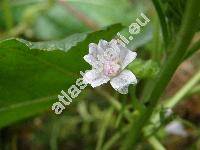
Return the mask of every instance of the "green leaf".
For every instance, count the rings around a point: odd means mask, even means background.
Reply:
[[[122,29],[121,25],[117,24],[107,28],[107,29],[87,34],[89,35],[77,34],[61,41],[40,43],[33,43],[18,39],[11,39],[0,42],[0,117],[0,128],[4,127],[19,120],[29,117],[46,110],[51,109],[51,105],[56,101],[57,96],[61,90],[67,91],[70,85],[75,84],[76,79],[81,78],[79,72],[89,69],[89,65],[83,60],[83,56],[88,53],[88,44],[93,42],[96,43],[101,39],[110,40],[118,31]]]
[[[53,41],[39,42],[31,42],[21,39],[17,39],[20,41],[24,43],[31,49],[47,50],[48,51],[55,50],[59,50],[66,51],[70,49],[71,47],[76,46],[77,43],[82,41],[86,38],[88,33],[77,33],[72,35],[67,37],[67,38],[57,41]]]
[[[142,46],[143,46],[153,39],[153,31],[152,24],[147,25],[146,27],[142,28],[142,31],[137,35],[133,36],[134,39],[132,41],[131,40],[127,46],[128,48],[133,50]],[[127,36],[124,37],[129,37],[130,35],[130,34],[129,32]]]
[[[137,59],[133,61],[128,67],[136,76],[137,77],[141,79],[148,78],[154,78],[156,76],[160,69],[158,64],[155,61],[151,60],[146,61],[139,59]]]
[[[70,34],[76,32],[80,32],[93,30],[93,28],[97,28],[109,25],[118,22],[124,23],[122,24],[126,25],[130,25],[134,18],[137,19],[136,14],[138,7],[137,3],[132,4],[127,0],[117,0],[119,1],[113,0],[88,0],[84,1],[80,0],[70,0],[62,3],[55,3],[52,8],[47,11],[46,14],[39,16],[34,25],[34,32],[35,36],[41,39],[50,39],[53,37],[59,38],[65,35]],[[87,24],[85,24],[83,20],[87,20],[87,21],[91,22],[93,27]],[[126,13],[126,17],[122,16],[121,13]],[[81,14],[82,18],[78,17],[77,18],[77,14]],[[134,5],[134,10],[133,8]]]
[[[55,3],[50,4],[49,3],[50,7],[46,8],[50,1],[44,0],[18,0],[11,3],[12,8],[13,12],[14,18],[18,24],[26,23],[29,19],[33,22],[30,24],[28,24],[28,28],[25,32],[25,36],[30,36],[35,39],[49,40],[53,38],[55,39],[59,39],[71,34],[79,32],[91,31],[94,28],[100,28],[112,24],[120,22],[124,25],[130,25],[138,16],[137,12],[141,12],[144,9],[142,4],[137,2],[133,2],[133,3],[128,0],[93,0],[70,0],[63,2],[59,1],[53,2]],[[88,21],[92,24],[93,28],[84,21]],[[38,8],[45,10],[41,12]],[[126,14],[126,17],[122,16],[123,13]]]

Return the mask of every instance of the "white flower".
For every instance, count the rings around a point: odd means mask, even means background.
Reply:
[[[176,135],[183,136],[184,137],[188,135],[187,131],[185,130],[183,126],[180,122],[175,120],[176,121],[173,121],[166,126],[165,130],[167,133]]]
[[[116,40],[112,40],[108,42],[104,40],[100,40],[98,44],[98,45],[93,43],[89,44],[89,54],[84,56],[84,60],[89,63],[92,67],[92,70],[88,71],[84,76],[83,79],[85,83],[90,84],[93,88],[101,85],[110,81],[112,87],[120,93],[123,94],[127,94],[128,92],[128,86],[131,84],[136,84],[137,80],[134,74],[129,70],[125,69],[126,66],[130,63],[136,58],[137,54],[136,52],[133,52],[119,44]]]

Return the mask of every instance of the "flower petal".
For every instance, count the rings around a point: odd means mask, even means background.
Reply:
[[[90,43],[89,46],[89,54],[96,55],[97,54],[97,50],[98,48],[97,44],[93,43]]]
[[[91,65],[93,65],[93,64],[96,60],[96,59],[93,55],[89,54],[87,55],[86,55],[83,57],[85,61]]]
[[[118,46],[120,50],[120,54],[121,64],[121,68],[123,69],[129,64],[136,58],[137,54],[136,52],[133,52],[127,48],[122,46],[123,45],[118,44]]]
[[[174,120],[176,121],[173,121],[170,123],[165,127],[165,131],[170,134],[172,134],[182,136],[184,137],[188,135],[187,131],[185,130],[183,125],[178,121]]]
[[[108,47],[108,42],[104,40],[101,39],[98,44],[98,54],[103,54],[105,49]]]
[[[93,43],[90,43],[89,46],[89,54],[90,54],[97,58],[97,56],[103,54],[104,50],[105,49],[100,48],[97,44]]]
[[[105,49],[107,47],[108,43],[106,40],[103,40],[101,39],[98,44],[98,47],[102,47],[100,48]]]
[[[83,77],[83,81],[88,84],[92,84],[90,85],[94,88],[108,82],[110,80],[109,77],[107,77],[103,75],[99,72],[98,71],[93,69],[93,70],[88,71]]]
[[[117,44],[117,40],[116,39],[112,39],[109,43],[112,45],[116,45]]]
[[[121,69],[124,69],[127,65],[128,67],[128,63],[129,64],[136,58],[137,54],[136,52],[133,52],[129,50],[128,51],[123,61],[122,60]]]
[[[128,86],[131,84],[136,84],[137,82],[137,80],[135,76],[132,72],[128,70],[125,70],[121,72],[118,76],[113,78],[110,82],[113,88],[117,91],[122,94],[127,94],[128,92]]]
[[[85,61],[91,65],[92,65],[93,69],[94,68],[100,67],[99,66],[101,59],[100,59],[102,51],[101,53],[99,50],[98,45],[97,45],[94,43],[90,43],[89,46],[89,54],[84,56],[85,57],[83,57]]]

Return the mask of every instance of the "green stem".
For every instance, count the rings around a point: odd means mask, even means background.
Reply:
[[[155,82],[155,84],[152,91],[148,97],[147,98],[150,103],[146,111],[140,115],[139,119],[132,125],[133,132],[129,134],[127,139],[125,143],[124,144],[124,148],[127,149],[135,149],[136,146],[141,137],[141,133],[143,128],[149,120],[153,112],[153,111],[157,104],[160,97],[175,71],[181,62],[184,55],[195,33],[196,29],[196,28],[193,27],[196,26],[198,16],[200,11],[199,7],[200,5],[200,1],[198,0],[188,0],[186,10],[181,28],[173,47],[173,52],[165,64],[159,75],[159,76]]]
[[[187,59],[188,58],[194,53],[200,49],[200,40],[197,41],[197,42],[193,44],[193,45],[187,52],[184,57],[184,59]]]
[[[123,107],[121,104],[121,103],[118,102],[114,97],[110,95],[106,92],[102,90],[98,89],[96,89],[97,94],[98,93],[107,99],[111,104],[117,111],[121,111]],[[129,111],[125,109],[124,111],[124,115],[127,120],[130,121],[131,121],[131,117],[132,117],[130,112]]]
[[[104,90],[96,90],[96,91],[107,99],[112,105],[116,110],[120,111],[122,109],[122,105],[114,98],[108,94],[109,93],[102,91]],[[149,143],[152,144],[153,147],[157,150],[165,150],[165,149],[159,141],[153,136],[149,137],[151,138],[148,138]],[[110,148],[114,142],[118,140],[121,136],[121,135],[122,134],[118,133],[110,139],[109,142],[106,143],[103,149],[105,150],[110,149]],[[124,113],[126,119],[131,122],[130,115],[131,115],[129,111],[124,110],[125,112],[124,111],[125,115]],[[102,137],[101,137],[99,143],[98,141],[97,148],[95,149],[100,149],[100,148],[102,144]],[[127,131],[128,129],[128,128],[127,126],[124,130],[123,128],[123,133]],[[143,109],[140,108],[139,110],[143,111],[144,107]],[[109,119],[106,121],[105,122],[109,121]],[[105,132],[106,131],[102,132],[105,133]],[[120,99],[123,100],[125,99]],[[134,100],[136,100],[135,98]],[[136,108],[138,108],[137,106]],[[102,136],[104,135],[100,135]],[[158,149],[159,148],[161,149]]]
[[[195,94],[200,93],[200,85],[198,85],[196,86],[189,91],[186,96],[189,96]]]
[[[159,142],[157,138],[153,137],[150,137],[148,140],[151,145],[152,145],[155,150],[166,150],[164,146]]]
[[[106,98],[112,105],[116,110],[120,111],[122,108],[121,102],[120,104],[114,97],[110,95],[106,92],[101,89],[96,89],[96,92]]]
[[[167,109],[172,108],[178,103],[182,100],[183,100],[184,97],[188,95],[191,89],[194,89],[196,93],[196,90],[199,90],[193,87],[200,81],[200,71],[198,71],[182,88],[171,98],[169,100],[165,100],[166,104],[165,102],[162,106]],[[159,124],[160,116],[160,115],[161,114],[158,113],[154,114],[151,118],[151,122],[152,122],[157,125]],[[198,89],[198,86],[197,87]]]
[[[106,133],[106,131],[109,125],[109,123],[112,118],[113,111],[113,107],[111,107],[108,111],[104,119],[104,123],[103,121],[101,128],[99,130],[99,135],[97,143],[96,150],[101,150],[102,148],[102,147]]]
[[[54,124],[52,128],[50,140],[50,145],[49,145],[51,150],[58,150],[58,140],[60,128],[60,126],[57,122],[55,123]]]
[[[162,32],[165,45],[165,47],[166,49],[169,42],[169,38],[167,24],[164,13],[160,4],[159,0],[152,0],[153,3],[158,15],[160,21]]]
[[[165,108],[171,108],[175,106],[181,99],[182,101],[182,99],[186,94],[187,96],[187,94],[190,90],[191,89],[200,81],[200,70],[186,83],[188,84],[184,85],[184,87],[179,90],[171,99],[167,101],[164,105]]]
[[[121,137],[127,132],[128,132],[129,126],[129,125],[126,126],[121,129],[121,131],[119,131],[112,137],[106,142],[102,149],[103,150],[110,150],[113,144],[114,146],[115,142],[116,144],[117,142],[120,138]]]

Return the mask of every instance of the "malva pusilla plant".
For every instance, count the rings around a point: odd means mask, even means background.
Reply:
[[[164,63],[163,68],[160,72],[150,93],[146,98],[149,103],[148,107],[143,111],[145,112],[140,112],[140,113],[136,121],[132,121],[134,122],[132,126],[132,131],[128,136],[129,139],[124,146],[128,149],[132,149],[134,148],[141,137],[141,133],[143,128],[149,121],[154,109],[155,109],[161,95],[177,68],[181,63],[184,59],[184,57],[188,52],[191,49],[188,49],[190,45],[192,39],[198,27],[199,17],[200,11],[199,9],[200,5],[200,1],[196,0],[188,0],[187,3],[186,8],[180,28],[179,32],[175,38],[176,41],[171,45],[168,46],[169,49],[172,49],[169,59]],[[158,7],[159,3],[155,0],[154,4]],[[167,32],[164,29],[167,27],[163,27],[163,32],[163,33]],[[162,22],[166,19],[162,18]],[[159,18],[164,17],[163,15]]]
[[[147,107],[145,107],[143,111],[139,111],[137,118],[134,118],[132,122],[131,132],[127,135],[128,140],[125,143],[123,149],[134,149],[137,143],[140,139],[142,134],[141,135],[142,130],[148,123],[153,112],[156,107],[160,97],[171,78],[178,67],[184,60],[184,56],[192,50],[188,49],[196,31],[198,26],[199,18],[200,11],[198,9],[200,5],[200,2],[196,0],[187,1],[187,6],[185,11],[180,29],[175,38],[176,41],[174,42],[170,45],[168,37],[167,25],[165,17],[159,5],[159,1],[153,0],[155,6],[158,12],[159,18],[161,22],[163,34],[163,38],[166,43],[166,49],[172,49],[170,54],[169,59],[165,60],[167,62],[163,62],[163,69],[159,73],[158,77],[156,77],[156,80],[153,86],[152,91],[149,92],[150,94],[146,96],[144,101],[148,101],[149,103]],[[101,79],[100,83],[96,83],[92,81],[91,80],[97,76],[96,73],[92,73],[93,69],[88,74],[89,81],[86,83],[90,83],[94,87],[98,86],[109,81],[109,78]],[[87,54],[86,62],[94,62],[93,58],[87,58],[89,57]],[[113,72],[115,74],[115,70],[117,70],[121,67],[116,66]],[[135,82],[133,78],[133,81],[129,79],[131,77],[126,77],[131,82]],[[106,41],[102,41],[106,47],[107,43]],[[115,88],[112,84],[112,79],[110,84]],[[110,63],[109,67],[113,65]],[[111,40],[111,45],[113,43]],[[122,93],[123,89],[120,93],[124,94]],[[135,59],[135,56],[132,57]],[[92,63],[89,64],[93,65]],[[120,91],[119,89],[116,90]]]
[[[80,10],[76,10],[73,5],[69,2],[61,0],[57,2],[50,0],[46,3],[35,5],[27,9],[22,21],[15,28],[11,8],[7,0],[5,0],[1,3],[0,15],[4,13],[5,23],[1,23],[7,32],[0,33],[0,38],[4,38],[0,42],[0,116],[0,147],[7,148],[8,142],[4,144],[4,138],[14,123],[17,123],[47,110],[51,109],[52,104],[66,102],[66,108],[62,105],[63,109],[62,114],[56,115],[51,110],[48,114],[56,118],[47,117],[50,121],[49,125],[51,130],[46,132],[49,137],[49,131],[51,134],[49,145],[52,150],[59,149],[58,141],[63,138],[65,133],[67,141],[71,138],[72,130],[75,130],[75,142],[76,148],[83,149],[109,150],[110,149],[131,150],[144,149],[150,145],[153,149],[160,150],[166,150],[165,145],[162,139],[167,136],[165,132],[172,132],[187,137],[187,133],[179,122],[184,123],[196,130],[195,134],[198,138],[200,135],[198,128],[190,122],[187,122],[174,114],[173,109],[186,98],[200,92],[200,69],[195,70],[194,75],[175,93],[171,97],[163,98],[166,89],[179,66],[188,60],[196,52],[200,49],[200,40],[199,36],[200,26],[200,0],[151,0],[155,11],[156,16],[152,21],[150,15],[146,12],[147,23],[152,22],[155,30],[152,35],[153,42],[147,40],[143,37],[131,45],[131,41],[126,46],[122,46],[117,39],[117,35],[128,28],[119,24],[113,24],[106,28],[101,29],[95,21],[89,19],[89,12],[85,17],[80,11],[87,11],[80,6]],[[42,38],[50,34],[48,30],[43,33],[41,29],[36,37],[30,30],[37,18],[57,3],[66,7],[67,11],[73,14],[75,18],[81,21],[81,24],[92,30],[88,32],[73,34],[62,40],[37,42],[31,42],[20,38],[22,37],[33,40]],[[75,94],[68,102],[64,101],[65,96],[61,95],[66,92]],[[83,147],[79,146],[80,139],[76,139],[79,134],[84,137],[86,143]],[[114,2],[110,3],[109,7],[127,7]],[[76,26],[75,24],[70,26],[74,32],[75,28],[80,28],[80,31],[86,31],[82,26]],[[40,21],[38,25],[46,24],[44,29],[53,28],[46,23]],[[55,23],[59,28],[63,27],[61,19]],[[70,33],[59,30],[60,34],[54,31],[55,35]],[[146,27],[138,25],[138,29],[146,31]],[[79,81],[80,71],[86,72]],[[53,20],[50,12],[46,19]],[[105,13],[98,21],[104,21]],[[40,118],[34,122],[40,125]],[[144,21],[144,12],[142,18],[140,18],[140,22]],[[98,15],[93,14],[96,18],[100,13],[97,9]],[[117,16],[121,19],[121,12]],[[143,31],[137,35],[143,35]],[[61,13],[60,9],[55,11]],[[97,4],[92,2],[92,6]],[[148,30],[149,24],[146,24]],[[113,12],[109,11],[108,15]],[[172,125],[168,124],[172,121]]]

